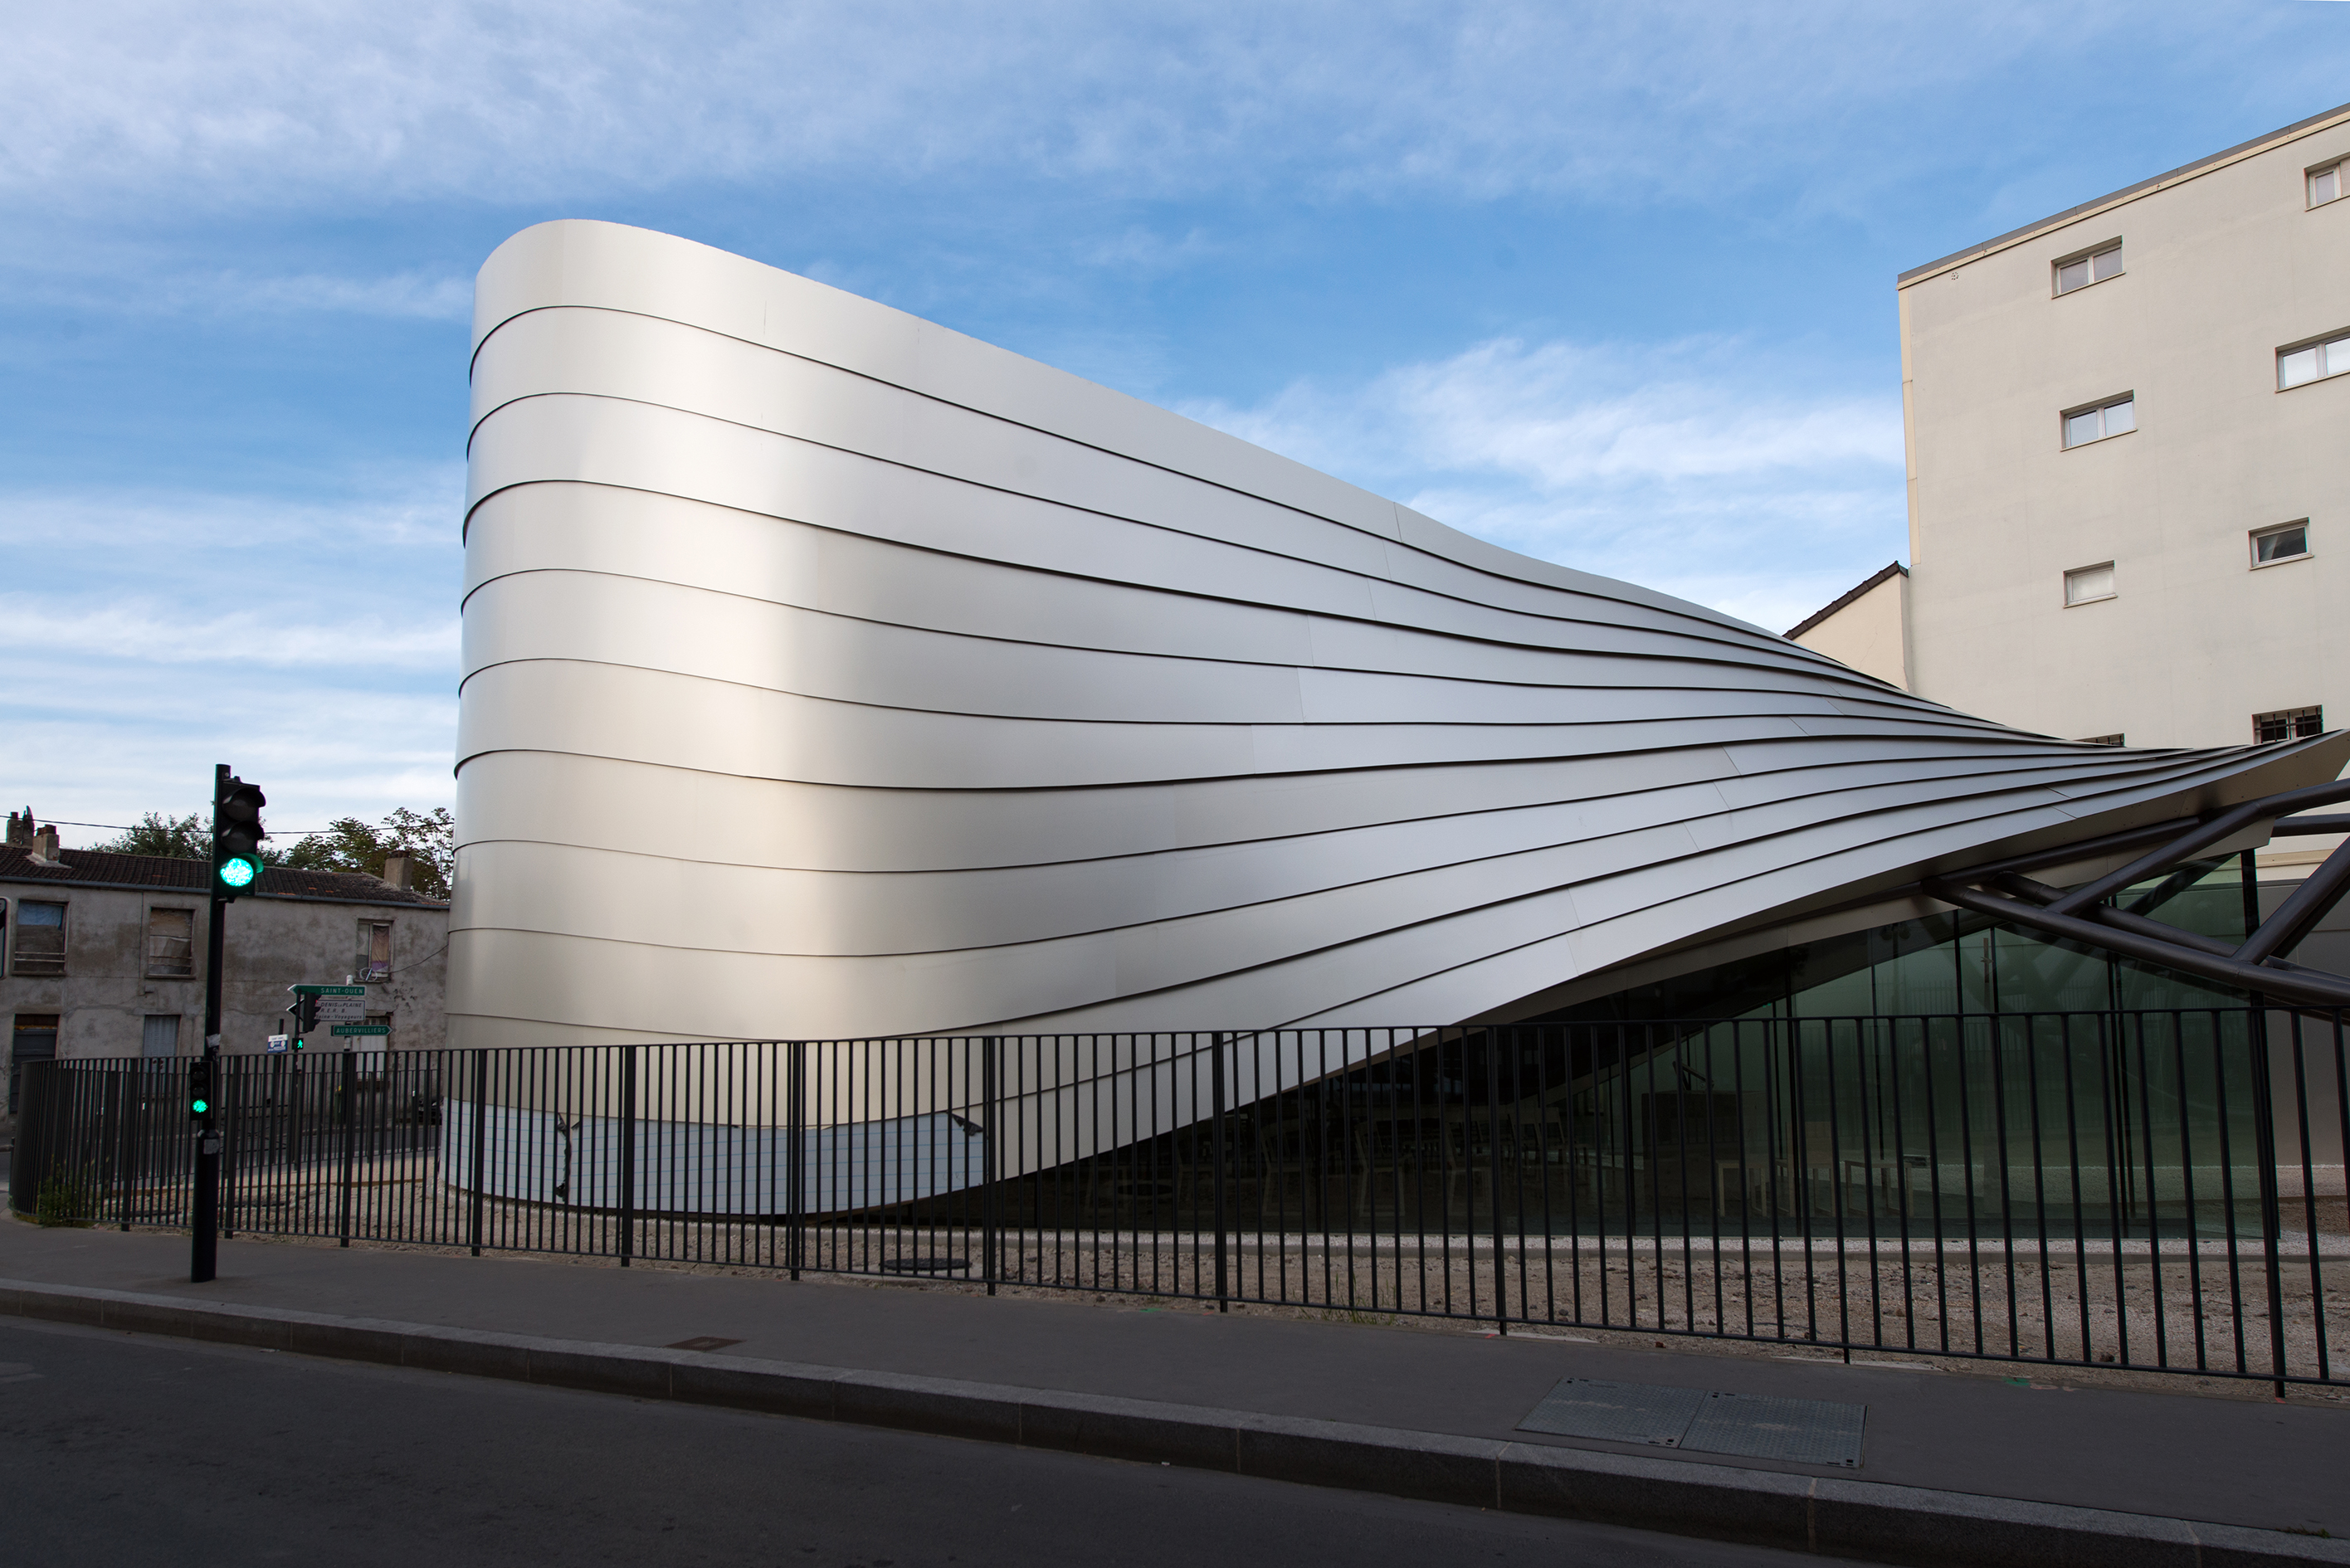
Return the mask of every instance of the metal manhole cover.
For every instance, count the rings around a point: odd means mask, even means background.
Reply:
[[[1561,1381],[1519,1425],[1519,1429],[1560,1436],[1670,1447],[1677,1446],[1709,1397],[1706,1391],[1568,1377]]]
[[[1520,1431],[1824,1466],[1859,1468],[1865,1434],[1866,1406],[1575,1378],[1563,1379],[1517,1427]]]
[[[1685,1449],[1817,1465],[1858,1468],[1865,1433],[1865,1405],[1760,1396],[1716,1393],[1710,1396],[1679,1444]]]

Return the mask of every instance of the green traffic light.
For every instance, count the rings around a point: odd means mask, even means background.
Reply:
[[[227,886],[241,888],[249,885],[255,879],[255,868],[252,861],[242,858],[230,858],[222,863],[219,873],[220,878]]]
[[[193,1114],[206,1114],[209,1110],[209,1102],[203,1099],[197,1099],[192,1102],[191,1109]]]

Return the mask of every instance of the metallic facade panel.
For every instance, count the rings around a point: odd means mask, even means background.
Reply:
[[[1713,610],[1503,550],[1183,418],[825,286],[678,239],[611,224],[562,222],[518,234],[484,264],[477,296],[450,1012],[454,1044],[1452,1022],[1512,1016],[1573,979],[1993,854],[2169,817],[2333,775],[2345,748],[2334,738],[2233,751],[2130,753],[2022,733],[1929,703]]]

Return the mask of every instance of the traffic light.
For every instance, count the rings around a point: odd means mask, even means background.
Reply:
[[[266,800],[260,788],[228,774],[224,765],[216,771],[216,788],[213,825],[212,886],[215,897],[231,900],[253,887],[263,869],[258,843],[265,836],[259,814]]]
[[[208,1118],[212,1110],[213,1063],[209,1057],[198,1056],[190,1060],[188,1073],[188,1098],[189,1113],[192,1120],[201,1122]]]
[[[295,1006],[295,1035],[293,1045],[296,1050],[305,1049],[307,1034],[315,1029],[318,1023],[319,998],[315,994],[304,994],[297,997]]]

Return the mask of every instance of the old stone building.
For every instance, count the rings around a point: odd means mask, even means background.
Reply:
[[[206,862],[58,848],[55,831],[20,832],[0,850],[0,1021],[5,1022],[8,1085],[5,1116],[12,1124],[22,1062],[52,1056],[175,1056],[201,1051],[208,904]],[[442,1045],[448,907],[409,889],[404,861],[394,856],[382,876],[271,868],[229,909],[225,919],[222,1047],[231,1053],[264,1052],[269,1035],[281,1031],[294,982],[364,984],[368,1019],[389,1026],[389,1036],[361,1038],[400,1050]],[[344,1043],[321,1026],[308,1039],[310,1049],[331,1049]]]

